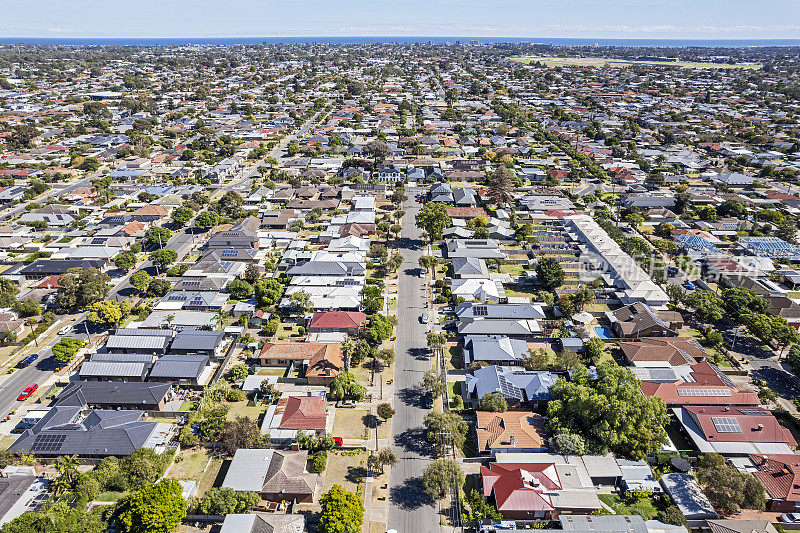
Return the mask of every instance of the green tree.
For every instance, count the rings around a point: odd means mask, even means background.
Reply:
[[[693,308],[698,317],[705,320],[715,322],[721,319],[725,315],[724,302],[712,291],[698,289],[684,297],[684,302]]]
[[[249,370],[247,365],[243,363],[239,363],[232,366],[229,371],[228,377],[231,381],[235,382],[244,380],[249,374]]]
[[[586,445],[584,440],[579,434],[569,434],[563,433],[552,436],[549,440],[549,448],[552,453],[564,455],[584,455],[586,452]]]
[[[258,493],[253,491],[238,491],[225,487],[212,487],[203,495],[198,504],[198,509],[202,514],[211,515],[220,515],[248,513],[256,505],[260,502],[260,497]]]
[[[252,419],[248,417],[237,417],[231,421],[225,421],[219,433],[219,441],[224,449],[229,455],[233,455],[237,449],[244,449],[261,447],[262,437],[258,424]]]
[[[54,356],[59,362],[66,363],[70,362],[75,356],[79,349],[85,345],[85,340],[74,338],[63,338],[51,348]]]
[[[425,232],[431,242],[441,239],[443,231],[451,225],[451,219],[447,213],[446,205],[440,202],[429,202],[422,207],[415,216],[416,225]]]
[[[120,304],[115,301],[107,300],[94,302],[90,307],[90,314],[88,315],[87,320],[94,323],[110,325],[118,324],[121,320],[123,315]]]
[[[442,458],[430,463],[423,471],[422,480],[426,492],[431,499],[438,500],[450,493],[452,489],[462,487],[464,480],[464,475],[459,465],[454,460]]]
[[[364,515],[364,508],[362,498],[344,489],[340,485],[336,484],[320,498],[321,510],[318,529],[319,533],[360,533]]]
[[[310,311],[312,307],[312,303],[311,298],[309,294],[303,291],[299,291],[292,294],[288,298],[291,303],[293,308],[296,312],[300,314],[304,314]]]
[[[134,273],[130,276],[129,280],[132,286],[133,286],[142,293],[146,292],[152,279],[152,278],[145,270],[141,270]]]
[[[175,223],[182,225],[186,224],[193,217],[194,213],[191,208],[185,206],[181,206],[173,210],[172,214],[172,218]]]
[[[136,492],[130,494],[118,502],[115,511],[118,520],[116,529],[122,533],[170,533],[176,529],[187,512],[187,503],[182,496],[182,487],[177,481],[166,479],[151,486],[147,486]]]
[[[423,389],[431,392],[434,398],[441,396],[446,392],[446,385],[438,371],[432,368],[427,371],[423,374],[423,378],[420,384]]]
[[[389,318],[381,314],[376,313],[370,316],[366,333],[369,340],[376,345],[381,343],[384,340],[391,338],[393,331],[393,323]]]
[[[208,210],[201,213],[195,218],[194,225],[199,228],[204,229],[210,228],[215,226],[221,223],[221,219],[220,215],[216,211]]]
[[[384,420],[388,420],[395,414],[395,410],[392,408],[391,404],[385,402],[379,404],[376,410],[378,416]]]
[[[591,380],[585,370],[574,372],[569,382],[561,377],[551,389],[552,400],[548,403],[548,428],[553,435],[563,433],[578,434],[584,437],[589,453],[604,453],[609,450],[618,454],[639,459],[668,442],[664,427],[668,421],[665,404],[658,396],[648,397],[641,392],[639,380],[627,369],[612,363],[605,363],[597,367],[597,380]]]
[[[509,408],[506,400],[500,393],[488,393],[481,398],[479,404],[479,410],[493,412],[504,412]]]
[[[122,270],[127,271],[133,269],[136,265],[137,261],[137,257],[135,253],[129,252],[125,252],[117,255],[114,259],[114,263],[116,267]]]
[[[228,291],[232,298],[239,300],[249,299],[252,295],[254,291],[253,286],[245,280],[236,278],[232,280],[227,284],[226,289]]]
[[[153,263],[158,264],[160,268],[165,269],[171,264],[177,260],[177,252],[173,250],[163,249],[159,249],[149,253],[149,258]]]
[[[145,239],[148,244],[152,246],[157,246],[162,249],[167,244],[173,234],[169,229],[156,226],[149,228],[145,234]]]
[[[426,439],[430,442],[439,446],[452,443],[457,448],[461,448],[464,443],[469,426],[461,416],[455,413],[440,413],[435,411],[431,411],[423,418],[423,425],[426,430]]]
[[[148,294],[160,297],[164,296],[170,291],[172,287],[172,283],[166,279],[156,278],[152,279],[148,285],[147,290]]]
[[[548,290],[552,290],[561,286],[564,282],[566,276],[562,266],[557,259],[550,257],[546,257],[537,261],[536,270],[537,278],[540,284]]]
[[[749,473],[739,471],[736,467],[726,464],[725,459],[714,453],[704,455],[698,462],[695,472],[705,494],[721,515],[725,516],[735,513],[741,508],[745,508],[761,510],[765,505],[764,487],[759,480]]]
[[[334,400],[339,400],[350,399],[361,402],[366,394],[366,388],[357,383],[355,376],[349,372],[342,372],[330,382],[330,397]]]
[[[428,272],[431,273],[432,279],[435,280],[436,275],[435,271],[439,261],[435,256],[423,255],[418,260],[420,266]]]
[[[110,277],[96,268],[91,267],[87,269],[76,268],[70,269],[59,278],[60,288],[56,296],[56,301],[59,308],[69,310],[82,309],[103,298],[107,297],[110,291]]]

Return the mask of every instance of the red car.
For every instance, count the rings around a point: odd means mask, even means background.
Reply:
[[[25,388],[22,392],[18,397],[18,401],[24,401],[28,399],[38,388],[38,384],[34,383]]]
[[[340,437],[333,437],[333,441],[335,446],[337,446],[341,447],[343,444],[343,439]]]

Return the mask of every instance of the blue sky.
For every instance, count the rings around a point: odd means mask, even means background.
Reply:
[[[800,38],[800,0],[403,0],[2,0],[0,10],[0,37],[230,37],[263,36],[457,36],[552,37],[764,39]]]

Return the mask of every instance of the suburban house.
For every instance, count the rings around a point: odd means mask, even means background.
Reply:
[[[470,278],[485,279],[489,277],[488,269],[484,260],[479,258],[469,257],[457,257],[452,260],[453,279],[468,279]]]
[[[654,311],[648,304],[638,302],[611,312],[606,312],[611,323],[612,329],[618,338],[659,337],[671,337],[678,336],[678,330],[683,327],[683,320],[680,313],[673,311]]]
[[[306,527],[306,520],[305,515],[299,514],[284,514],[257,512],[243,514],[228,514],[226,515],[219,533],[305,533]]]
[[[476,404],[485,394],[494,393],[501,394],[510,405],[529,404],[535,409],[545,406],[551,398],[550,389],[556,382],[556,375],[547,371],[527,371],[492,365],[476,370],[471,374],[467,374],[465,383],[466,389],[465,400],[471,400]]]
[[[259,355],[259,361],[262,366],[279,366],[286,367],[290,365],[306,368],[305,375],[311,385],[327,385],[345,368],[340,343],[285,342],[279,343],[266,342]]]
[[[155,383],[78,381],[72,381],[57,395],[56,406],[74,406],[93,409],[137,409],[149,411],[156,411],[163,410],[171,391],[171,386],[167,383]]]
[[[307,331],[311,333],[343,332],[352,335],[357,334],[360,330],[366,326],[367,320],[366,314],[362,312],[334,311],[326,312],[315,312],[308,326]]]
[[[302,503],[312,503],[318,475],[307,472],[308,451],[287,451],[272,449],[250,449],[240,448],[236,452],[221,487],[242,491],[253,491],[259,493],[263,499],[278,502],[295,500]]]
[[[578,465],[567,463],[556,456],[545,454],[512,453],[499,455],[487,466],[481,466],[483,496],[493,500],[502,517],[507,520],[555,519],[561,514],[590,514],[603,507],[588,476],[580,474]]]
[[[749,459],[756,470],[751,473],[762,483],[768,495],[767,510],[775,512],[796,512],[800,507],[800,456],[793,454],[750,454]]]
[[[277,444],[288,445],[295,441],[298,431],[303,431],[310,434],[325,435],[327,419],[325,400],[322,396],[292,396],[280,398],[277,405],[270,405],[265,414],[260,433],[270,435],[270,441]]]
[[[487,453],[493,455],[499,452],[541,452],[546,451],[544,431],[545,420],[543,416],[537,413],[521,411],[492,412],[476,411],[477,419],[476,430],[479,453]]]
[[[696,339],[684,337],[674,337],[670,338],[641,338],[637,341],[621,342],[619,347],[627,361],[635,367],[673,367],[683,365],[692,365],[705,360],[709,356]]]
[[[792,454],[797,444],[789,429],[781,425],[771,412],[758,407],[704,406],[691,405],[672,409],[688,435],[700,452],[705,453],[715,452],[723,455],[744,456],[751,454]]]
[[[13,453],[30,453],[44,457],[56,457],[62,455],[77,455],[82,458],[102,458],[110,455],[121,456],[128,455],[141,448],[152,448],[167,443],[172,433],[172,424],[144,420],[144,411],[134,410],[97,410],[85,409],[81,406],[55,406],[50,412],[31,428],[24,431],[8,449]]]
[[[491,364],[520,366],[523,359],[527,358],[530,352],[527,342],[523,340],[510,338],[504,335],[466,335],[463,341],[463,358],[465,367],[476,361],[484,361]]]
[[[690,372],[684,373],[672,380],[671,376],[663,374],[650,380],[642,379],[640,387],[643,393],[648,396],[658,396],[669,406],[704,405],[757,406],[761,403],[756,392],[739,390],[717,367],[706,361],[688,366]],[[673,373],[673,369],[663,369]],[[677,369],[686,368],[682,366]]]

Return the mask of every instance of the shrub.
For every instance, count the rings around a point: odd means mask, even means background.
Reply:
[[[327,451],[321,450],[313,454],[312,459],[311,468],[312,472],[319,473],[323,472],[325,470],[327,461]]]

